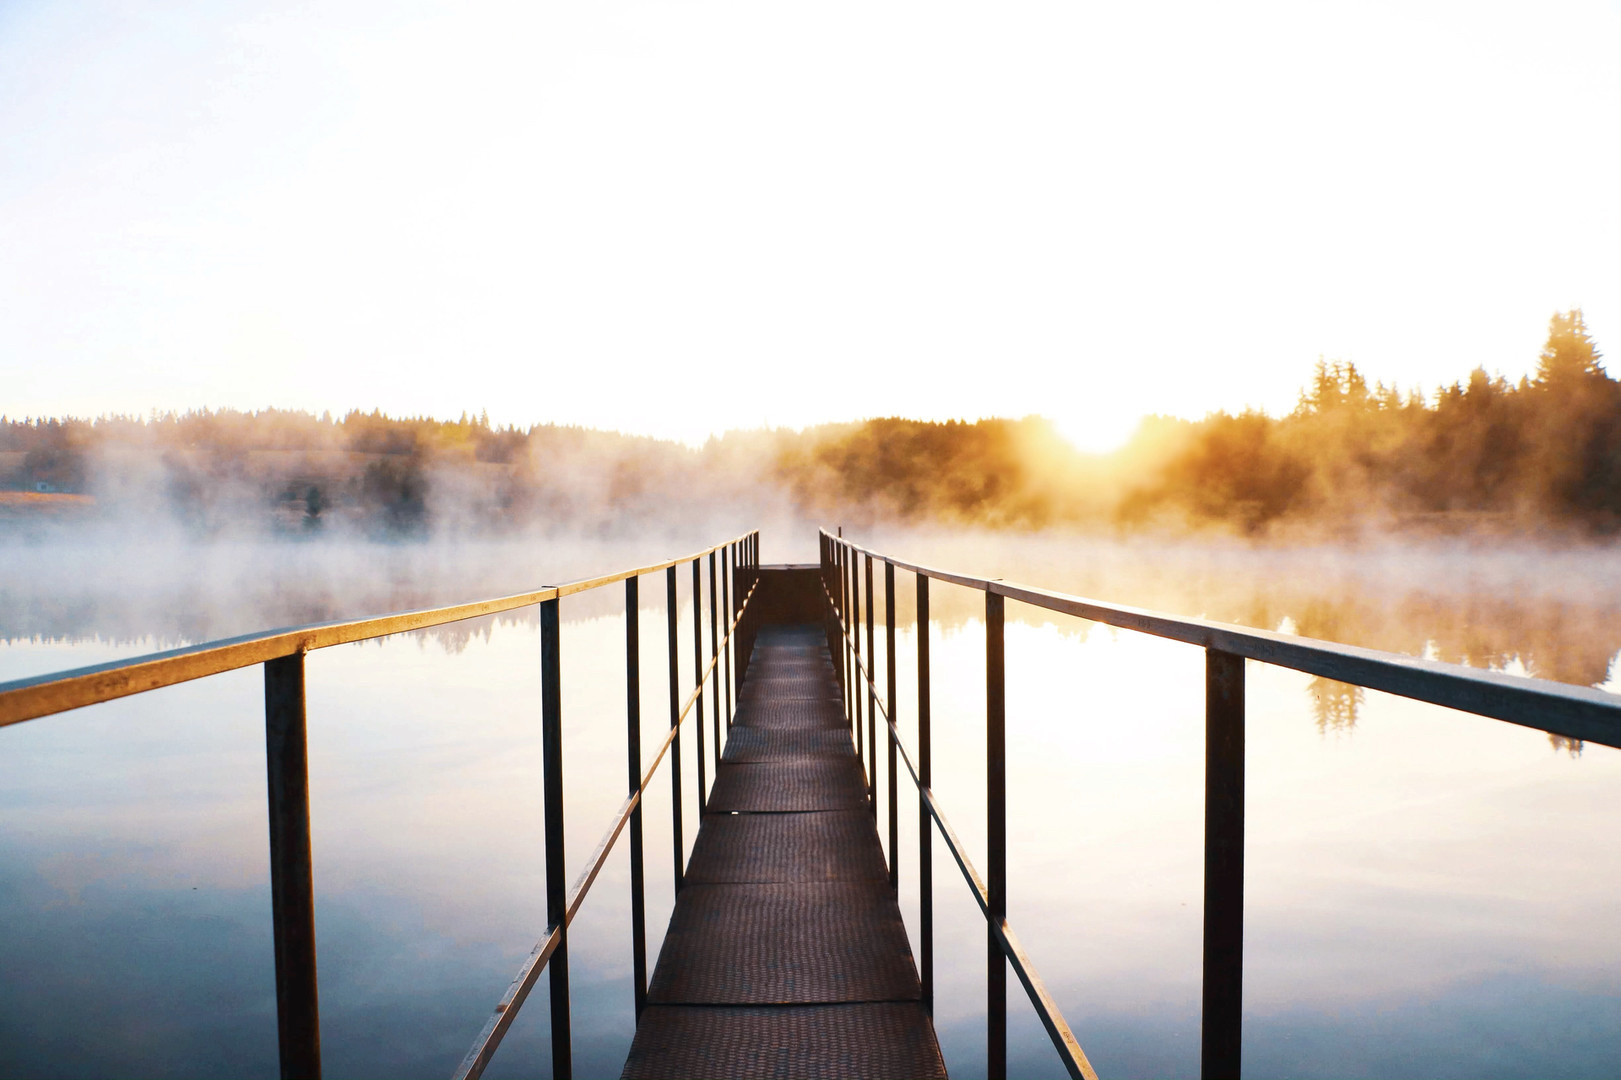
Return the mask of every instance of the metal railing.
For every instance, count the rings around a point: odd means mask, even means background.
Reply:
[[[1245,659],[1249,659],[1606,746],[1621,747],[1621,698],[1592,689],[1094,601],[1045,589],[940,570],[883,555],[821,530],[820,569],[828,610],[828,646],[843,655],[836,667],[876,816],[877,716],[886,721],[890,882],[899,885],[897,758],[904,762],[919,793],[920,976],[924,1003],[932,1012],[934,982],[932,844],[936,825],[987,920],[987,1074],[993,1080],[1007,1077],[1007,967],[1012,966],[1070,1076],[1095,1080],[1095,1073],[1007,920],[1007,862],[1004,611],[1007,600],[1205,648],[1206,652],[1206,736],[1201,1074],[1207,1078],[1238,1077],[1241,1064],[1245,778]],[[932,791],[929,680],[930,579],[985,592],[988,873],[981,878]],[[896,725],[895,570],[916,574],[917,674],[917,756],[907,753]],[[880,700],[874,672],[874,560],[884,565],[886,693]],[[859,621],[865,611],[866,649],[862,649]]]
[[[722,741],[721,702],[725,700],[725,724],[731,726],[733,691],[746,672],[756,628],[748,610],[758,581],[758,531],[753,531],[688,556],[514,595],[459,605],[265,632],[74,670],[0,683],[0,727],[257,664],[264,665],[269,831],[280,1069],[284,1078],[320,1077],[321,1067],[310,825],[304,656],[309,650],[377,638],[531,606],[539,607],[542,687],[541,696],[547,926],[454,1076],[470,1080],[481,1074],[543,968],[549,972],[553,1077],[572,1076],[567,929],[623,830],[630,828],[634,1005],[638,1020],[646,1003],[647,975],[641,801],[668,751],[670,755],[675,889],[681,890],[683,868],[681,725],[697,708],[698,812],[702,814],[707,793],[703,715],[704,686],[714,677],[718,684],[711,695],[714,757],[718,765]],[[620,582],[625,584],[628,793],[572,888],[565,878],[559,599]],[[639,578],[663,570],[666,577],[670,728],[649,765],[643,770],[640,725]],[[694,686],[682,697],[678,665],[677,568],[689,562],[692,568]],[[706,665],[703,646],[702,562],[708,560],[710,647]],[[723,638],[717,611],[728,613]]]

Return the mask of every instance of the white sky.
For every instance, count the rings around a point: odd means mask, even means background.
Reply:
[[[1617,370],[1621,359],[1621,3],[1535,3],[766,3],[102,3],[0,3],[0,413],[78,415],[206,406],[371,409],[446,417],[486,408],[497,423],[572,422],[699,440],[718,429],[895,414],[931,418],[1047,413],[1088,446],[1116,443],[1142,413],[1290,407],[1317,356],[1354,360],[1368,376],[1432,389],[1481,364],[1515,378],[1532,369],[1552,311],[1578,305]]]

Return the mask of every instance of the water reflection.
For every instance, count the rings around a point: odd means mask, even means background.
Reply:
[[[1571,757],[1581,757],[1585,745],[1582,740],[1549,733],[1548,738],[1550,744],[1555,751],[1564,751]]]
[[[0,962],[11,977],[0,981],[0,1075],[275,1075],[276,1067],[262,720],[262,679],[250,668],[0,730]],[[448,1076],[544,925],[537,626],[489,621],[452,651],[406,636],[319,651],[308,658],[311,792],[324,1051],[328,1073],[346,1076]],[[568,620],[563,653],[568,851],[575,871],[624,795],[623,623],[585,616]],[[582,1076],[616,1072],[630,1043],[627,864],[622,854],[609,861],[572,931],[578,1063]],[[648,864],[648,911],[656,942],[672,905],[668,770],[646,807]],[[491,1075],[544,1073],[546,1002],[542,986]],[[648,657],[663,651],[662,620],[643,619]],[[663,672],[651,662],[643,700],[661,701]],[[662,737],[660,717],[650,709],[643,749]],[[11,660],[39,646],[0,646],[0,660]],[[689,736],[685,790],[697,781]],[[87,1014],[102,1037],[82,1039]]]
[[[1606,684],[1621,649],[1621,548],[1491,550],[1430,542],[1388,546],[1262,548],[1236,544],[909,532],[873,537],[873,545],[911,559],[1127,604],[1482,667],[1513,670],[1586,687]],[[280,626],[441,604],[515,591],[639,561],[663,558],[680,545],[661,541],[468,542],[454,545],[355,543],[251,543],[181,544],[129,551],[93,544],[51,547],[8,544],[0,572],[0,640],[125,643],[143,640],[161,648]],[[981,617],[982,597],[951,589],[935,602],[934,617],[949,627]],[[455,652],[489,628],[470,624],[425,631],[427,638]],[[582,595],[573,618],[611,615],[620,601],[614,589]],[[1354,725],[1355,704],[1325,699],[1321,727],[1334,731]],[[1051,622],[1045,613],[1013,603],[1006,614],[1011,621]],[[497,622],[533,623],[533,610],[502,615]],[[910,622],[910,601],[897,605],[901,626]],[[910,574],[899,575],[903,599],[911,596]]]
[[[1366,689],[1357,685],[1344,683],[1321,677],[1313,677],[1307,685],[1307,692],[1318,731],[1323,734],[1348,732],[1355,727],[1359,708],[1366,699]]]
[[[1542,733],[1365,691],[1318,683],[1300,673],[1254,664],[1249,664],[1246,1053],[1250,1075],[1601,1075],[1621,1057],[1619,1030],[1558,1046],[1543,1033],[1566,1024],[1552,1000],[1573,1003],[1577,1016],[1621,1015],[1621,937],[1606,914],[1606,890],[1621,887],[1621,842],[1591,828],[1620,808],[1621,754],[1594,747],[1581,762],[1549,755]],[[1054,627],[1009,628],[1010,906],[1012,920],[1103,1075],[1196,1074],[1202,769],[1201,657],[1197,649],[1094,629],[1083,646]],[[983,638],[973,623],[935,637],[935,711],[937,792],[977,860],[983,857]],[[974,1067],[984,976],[971,903],[954,918],[938,917],[958,979],[942,993],[943,1038]],[[1323,738],[1305,705],[1320,699],[1348,723],[1355,708],[1356,738]],[[1040,1052],[1040,1027],[1026,1014],[1023,1075],[1056,1074]],[[904,689],[914,649],[904,638],[899,658],[903,719],[915,707]],[[1389,1045],[1345,1055],[1371,1021]],[[902,817],[903,904],[912,882],[907,817]],[[954,875],[936,869],[940,891],[961,890]],[[1460,1036],[1474,1024],[1494,1033],[1487,1043]]]
[[[1436,542],[1342,547],[1260,547],[1240,544],[1101,540],[1040,536],[1009,540],[993,537],[906,533],[874,538],[871,545],[919,562],[1040,585],[1106,601],[1270,629],[1288,628],[1303,636],[1495,669],[1520,669],[1538,677],[1585,686],[1604,685],[1621,648],[1621,547],[1494,549]],[[982,615],[982,601],[954,589],[935,604],[937,616],[955,623]],[[1041,622],[1046,616],[1013,603],[1006,617]],[[909,601],[896,609],[903,619],[912,608]]]
[[[1621,814],[1621,753],[1549,743],[1542,734],[1260,665],[1250,665],[1245,1050],[1250,1075],[1613,1075],[1621,1045],[1621,931],[1610,913],[1621,884],[1621,841],[1594,825]],[[260,679],[248,670],[0,731],[0,968],[28,976],[0,980],[0,1075],[275,1074]],[[310,656],[311,777],[324,1042],[332,1075],[448,1075],[540,930],[542,915],[537,625],[521,613]],[[1125,1077],[1197,1074],[1202,808],[1202,658],[1199,650],[1010,604],[1007,634],[1010,916],[1101,1073]],[[1320,553],[1209,553],[1076,547],[1066,572],[1052,540],[977,552],[920,537],[895,549],[922,559],[1018,578],[1106,598],[1514,670],[1592,674],[1617,633],[1600,612],[1619,598],[1604,559],[1564,564],[1584,585],[1494,567],[1459,576],[1425,554],[1336,560]],[[577,870],[619,798],[624,753],[621,591],[565,599],[563,675],[569,868]],[[60,575],[20,582],[7,567],[7,600],[68,591],[44,612],[0,604],[12,641],[0,646],[0,676],[92,662],[248,617],[223,610],[233,572],[211,571],[203,619],[180,611],[189,593],[154,588],[100,611]],[[984,860],[984,597],[940,585],[931,590],[936,790],[974,858]],[[580,1075],[617,1071],[630,1038],[627,863],[616,856],[584,905],[572,944]],[[984,924],[948,858],[935,847],[939,1031],[954,1077],[983,1070]],[[344,575],[366,571],[362,560],[262,587],[263,612],[354,614]],[[672,901],[668,786],[661,781],[648,805],[649,938],[661,937]],[[546,1074],[545,985],[532,996],[490,1075]],[[914,595],[903,573],[897,599],[900,728],[915,743]],[[1062,1074],[1015,985],[1012,1068],[1021,1077]],[[646,746],[660,735],[662,603],[642,616]],[[916,935],[916,813],[902,773],[901,904]],[[363,594],[372,611],[459,598],[420,561],[402,599]],[[22,641],[50,626],[72,642]],[[1476,597],[1459,580],[1497,588]]]
[[[536,589],[544,585],[663,559],[713,541],[661,538],[652,540],[523,542],[479,541],[452,544],[356,542],[244,542],[139,544],[126,547],[94,542],[35,545],[0,540],[0,640],[125,643],[149,641],[162,648],[229,637],[259,630],[448,604]],[[580,595],[573,617],[584,618],[616,612],[622,595],[610,589]],[[424,633],[451,649],[464,648],[474,630],[443,626]],[[534,623],[534,610],[520,610],[499,618],[505,622]]]

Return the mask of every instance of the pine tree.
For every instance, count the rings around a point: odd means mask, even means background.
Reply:
[[[1601,355],[1587,330],[1582,311],[1574,309],[1565,313],[1555,313],[1550,320],[1548,339],[1540,356],[1535,385],[1550,389],[1557,389],[1607,377],[1601,361]]]

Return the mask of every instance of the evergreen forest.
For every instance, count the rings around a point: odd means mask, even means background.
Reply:
[[[1478,367],[1432,395],[1369,382],[1352,362],[1318,361],[1288,415],[1215,412],[1199,420],[1146,417],[1127,446],[1103,455],[1079,453],[1043,417],[936,422],[889,417],[791,430],[735,430],[696,448],[639,436],[564,426],[494,427],[484,416],[447,421],[354,411],[339,418],[294,411],[201,410],[144,417],[0,419],[0,527],[26,528],[40,520],[128,520],[130,510],[207,535],[246,529],[307,535],[336,529],[389,537],[530,530],[626,530],[704,516],[786,512],[820,521],[1097,530],[1210,530],[1261,538],[1383,530],[1594,537],[1621,530],[1621,383],[1610,377],[1579,310],[1554,314],[1534,374],[1513,382]]]

